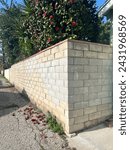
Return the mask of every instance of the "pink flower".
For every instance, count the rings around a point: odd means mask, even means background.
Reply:
[[[46,17],[47,13],[45,12],[44,11],[43,16]]]
[[[51,21],[50,24],[53,25],[55,23]]]
[[[53,19],[55,17],[52,15],[51,14],[50,19]]]
[[[50,43],[51,42],[51,38],[48,38],[47,42]]]
[[[37,5],[39,1],[39,0],[34,1],[36,2]]]
[[[72,27],[75,27],[77,24],[74,20],[72,23]]]
[[[60,28],[59,27],[55,27],[55,30],[58,31],[59,31]]]
[[[75,0],[69,0],[70,3],[75,3]]]

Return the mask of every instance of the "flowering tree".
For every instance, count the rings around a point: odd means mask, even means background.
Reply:
[[[25,33],[33,42],[35,46],[35,49],[40,50],[67,38],[84,40],[96,42],[98,37],[98,18],[96,10],[96,1],[94,0],[43,0],[25,0],[26,7],[28,8],[27,10],[28,16],[25,22],[24,23]]]

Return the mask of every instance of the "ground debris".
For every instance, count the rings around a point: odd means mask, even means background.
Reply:
[[[31,126],[39,131],[35,136],[40,137],[36,140],[39,141],[40,146],[44,148],[44,150],[52,150],[50,149],[55,150],[53,149],[58,150],[71,150],[71,149],[68,145],[68,143],[65,137],[63,138],[59,135],[57,134],[59,133],[55,133],[48,128],[47,119],[45,114],[37,109],[33,104],[30,104],[25,107],[23,108],[25,109],[20,109],[20,111],[18,110],[17,112],[22,114],[24,116],[27,123],[31,123]]]

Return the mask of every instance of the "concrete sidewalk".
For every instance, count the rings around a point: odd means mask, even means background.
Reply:
[[[0,77],[0,116],[3,116],[12,112],[28,104],[30,102],[25,99],[21,97],[21,96],[15,88],[9,83],[7,79],[5,79],[1,74]]]
[[[41,150],[41,148],[37,141],[35,139],[35,132],[32,132],[32,128],[29,128],[28,125],[25,120],[23,115],[17,112],[18,109],[20,108],[24,108],[29,102],[22,98],[21,96],[15,88],[9,88],[11,85],[6,79],[1,76],[0,77],[0,150]]]
[[[68,138],[70,148],[71,147],[75,147],[76,149],[77,150],[112,150],[113,148],[113,128],[109,128],[104,125],[105,124],[101,124],[97,126],[85,131],[80,133],[76,136],[71,138]]]
[[[0,88],[6,88],[7,87],[8,88],[13,86],[7,81],[9,80],[5,79],[0,73]]]

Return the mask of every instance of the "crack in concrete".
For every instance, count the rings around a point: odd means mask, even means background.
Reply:
[[[30,131],[34,133],[34,128],[28,123],[26,119],[25,120],[25,121],[27,125],[32,131]]]
[[[37,134],[35,133],[34,139],[38,144],[40,146],[41,150],[45,150],[43,146],[41,144],[37,139]]]
[[[19,124],[19,120],[16,116],[16,113],[15,115],[13,115],[17,121],[18,127],[19,132],[20,130]]]
[[[19,119],[16,117],[18,125],[18,130],[20,131],[19,123]]]
[[[34,132],[34,127],[33,129],[32,125],[29,124],[27,120],[25,120],[26,123],[29,128],[33,130],[30,132],[34,133],[34,139],[38,144],[40,146],[41,150],[45,150],[41,143],[41,141],[40,143],[37,139],[37,133]],[[35,126],[38,131],[40,132],[37,126]]]
[[[41,144],[37,139],[37,133],[34,132],[34,128],[26,121],[28,120],[25,120],[27,127],[30,128],[32,133],[34,133],[34,140],[37,142],[41,149],[39,150],[45,150],[43,146]],[[16,117],[16,114],[14,117],[16,118],[18,125],[18,130],[20,131],[19,123],[19,119],[20,118]],[[39,129],[37,127],[35,128]],[[38,131],[39,131],[40,130],[38,130]]]

